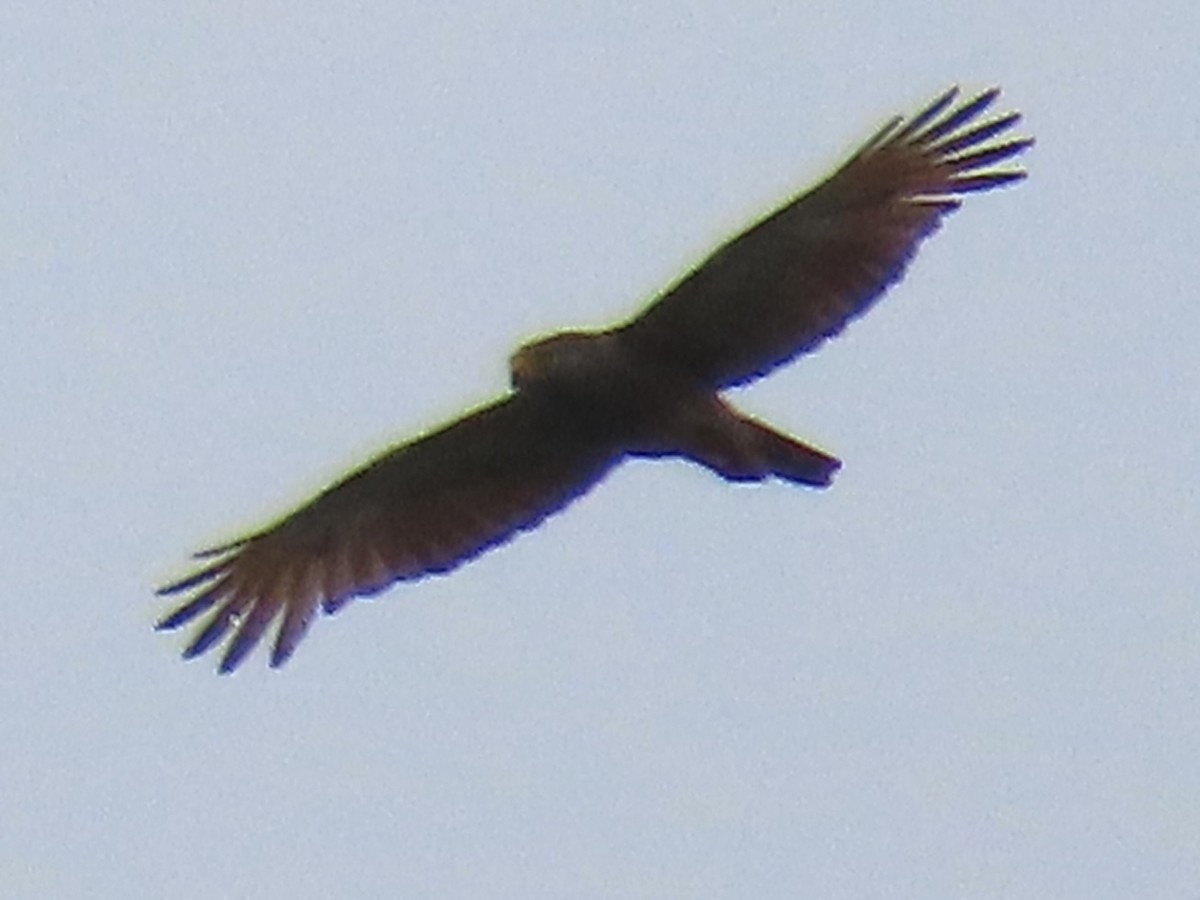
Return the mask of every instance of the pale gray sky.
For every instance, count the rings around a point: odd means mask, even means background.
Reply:
[[[619,13],[571,3],[200,3],[46,4],[10,0],[0,12],[0,377],[8,428],[0,447],[1,549],[8,612],[0,641],[0,897],[134,897],[1105,898],[1194,896],[1200,877],[1200,507],[1197,486],[1200,193],[1199,7],[1191,0],[1087,8],[1041,3],[647,4]],[[605,323],[628,313],[717,242],[825,172],[889,115],[911,111],[955,80],[972,90],[1000,82],[1038,140],[1020,188],[973,199],[924,250],[907,280],[838,341],[736,398],[738,403],[842,456],[846,465],[832,491],[730,486],[683,464],[634,463],[545,527],[447,578],[406,585],[317,624],[287,669],[272,673],[258,654],[232,679],[178,659],[181,637],[152,634],[154,585],[185,570],[187,552],[264,521],[367,454],[501,391],[510,349],[542,329]]]

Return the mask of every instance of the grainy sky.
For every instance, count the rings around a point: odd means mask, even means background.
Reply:
[[[0,646],[0,897],[126,897],[1109,898],[1194,896],[1200,877],[1200,513],[1196,480],[1200,411],[1198,6],[1191,0],[1088,7],[1043,3],[641,4],[616,12],[570,3],[7,3],[0,12],[0,382],[7,429],[0,445],[0,557],[7,586]],[[185,570],[189,551],[265,521],[365,456],[499,392],[513,346],[544,330],[626,316],[719,241],[821,175],[893,113],[909,112],[954,81],[974,90],[999,82],[1038,140],[1020,188],[974,198],[923,251],[908,279],[838,341],[735,398],[740,405],[841,455],[846,465],[832,491],[730,485],[683,463],[632,463],[561,517],[450,577],[405,585],[317,624],[287,669],[270,672],[258,654],[232,679],[178,659],[181,636],[153,634],[154,585]]]

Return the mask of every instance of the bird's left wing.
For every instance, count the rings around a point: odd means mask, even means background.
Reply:
[[[269,528],[238,541],[197,554],[204,561],[197,571],[159,590],[160,595],[185,595],[186,602],[157,623],[158,629],[175,629],[208,612],[207,621],[183,652],[187,658],[202,654],[234,631],[219,667],[223,673],[235,669],[277,618],[281,619],[270,662],[277,667],[288,659],[320,608],[330,614],[355,597],[376,593],[396,581],[445,572],[540,521],[591,487],[621,458],[621,451],[601,425],[543,397],[517,393],[378,458]]]
[[[830,177],[724,245],[635,319],[615,331],[632,349],[686,371],[714,389],[748,382],[808,351],[863,313],[902,273],[922,240],[936,229],[941,219],[958,207],[962,194],[991,189],[1025,177],[1022,171],[992,167],[1015,156],[1033,142],[1023,138],[992,142],[1021,118],[1015,112],[980,121],[1000,92],[996,88],[955,106],[956,90],[947,92],[909,120],[894,118]]]

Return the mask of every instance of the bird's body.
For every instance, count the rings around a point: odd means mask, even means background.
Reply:
[[[989,168],[1025,150],[1028,138],[988,143],[1018,121],[1017,113],[975,123],[999,93],[995,89],[955,108],[953,89],[908,121],[893,119],[832,176],[724,245],[636,317],[609,330],[563,332],[523,345],[511,358],[511,393],[443,427],[383,454],[263,531],[199,554],[201,568],[159,592],[187,595],[187,601],[158,624],[171,630],[211,610],[211,615],[184,655],[200,655],[234,631],[219,668],[232,672],[277,618],[281,620],[270,662],[277,667],[289,657],[320,609],[332,614],[354,597],[373,594],[400,580],[445,572],[538,523],[583,493],[627,457],[679,457],[702,464],[727,480],[758,481],[773,477],[813,487],[827,487],[840,461],[733,409],[720,392],[751,381],[811,350],[866,310],[902,273],[917,247],[959,203],[959,196],[1019,180],[1023,172]]]
[[[772,475],[816,487],[827,486],[839,462],[738,413],[702,379],[683,368],[663,364],[636,344],[623,340],[619,329],[600,332],[565,332],[523,346],[512,359],[512,383],[518,392],[556,397],[584,423],[591,423],[591,440],[617,448],[618,456],[662,457],[681,456],[702,464],[731,480],[761,480]]]

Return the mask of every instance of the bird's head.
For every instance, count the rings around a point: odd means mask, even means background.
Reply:
[[[510,358],[510,377],[512,386],[518,390],[549,383],[566,384],[588,378],[587,374],[594,366],[597,355],[601,352],[602,335],[585,332],[563,332],[523,344]]]

